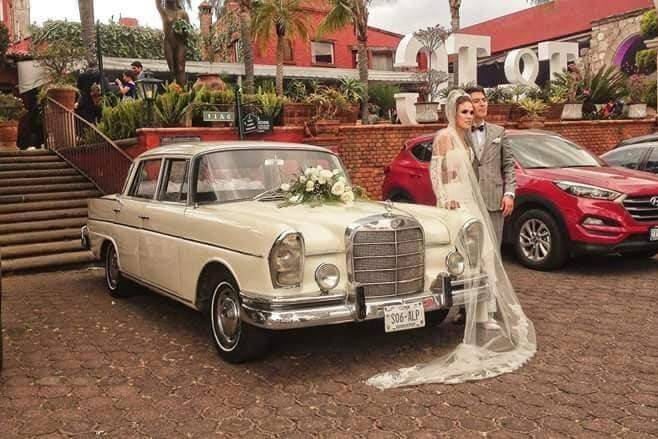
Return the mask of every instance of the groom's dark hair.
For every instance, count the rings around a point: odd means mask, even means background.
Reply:
[[[466,91],[464,92],[470,95],[474,93],[478,93],[478,92],[486,95],[484,88],[480,86],[476,85],[467,87],[463,90]]]

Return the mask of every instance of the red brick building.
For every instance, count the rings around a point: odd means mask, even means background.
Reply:
[[[352,69],[356,68],[357,41],[352,26],[347,26],[339,31],[318,36],[317,28],[329,11],[327,4],[322,0],[307,0],[305,7],[311,36],[310,40],[304,40],[298,37],[288,41],[285,56],[285,64],[290,66],[336,68]],[[368,46],[369,68],[375,70],[392,71],[395,51],[403,35],[376,28],[370,27],[368,38]],[[257,41],[254,47],[255,51],[255,64],[266,65],[276,65],[276,36],[272,37],[263,48]],[[239,41],[236,33],[233,43],[232,57],[230,61],[237,62],[239,58]],[[204,21],[208,24],[209,16],[204,16],[204,6],[201,5],[201,28],[204,32]],[[228,8],[235,8],[238,4],[230,3]]]

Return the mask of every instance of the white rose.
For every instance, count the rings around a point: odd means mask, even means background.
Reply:
[[[342,202],[348,204],[352,203],[354,200],[355,199],[354,194],[352,191],[348,191],[346,190],[340,197]]]
[[[307,177],[309,177],[312,173],[314,170],[314,168],[308,168],[304,171],[304,175]]]
[[[343,195],[345,191],[345,187],[343,183],[339,182],[337,182],[332,186],[331,193],[334,195],[339,196]]]
[[[331,179],[333,175],[331,171],[327,170],[322,170],[319,175],[327,181]]]
[[[302,198],[303,197],[299,194],[297,194],[289,199],[290,202],[295,204],[301,202]]]
[[[299,182],[303,184],[307,182],[307,178],[303,175],[299,177]]]
[[[290,184],[286,183],[282,183],[284,184],[281,184],[280,189],[285,192],[288,192],[290,189]]]
[[[314,188],[315,185],[313,181],[312,180],[308,180],[306,184],[306,191],[308,192],[312,192]]]
[[[338,181],[344,184],[346,183],[346,178],[342,176],[338,178]]]
[[[323,176],[318,176],[318,180],[317,180],[319,184],[323,185],[327,183],[327,179]]]
[[[324,168],[320,165],[318,165],[316,169],[318,173],[322,171],[323,169]]]
[[[332,173],[335,176],[341,173],[342,172],[338,169],[334,169]]]

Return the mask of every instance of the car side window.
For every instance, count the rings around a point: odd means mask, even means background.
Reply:
[[[159,198],[161,201],[174,202],[187,202],[188,194],[188,185],[187,180],[189,165],[189,161],[180,159],[168,160],[165,165],[165,171],[161,194]]]
[[[432,147],[433,141],[424,141],[426,142],[421,142],[414,146],[411,151],[414,156],[420,161],[425,162],[430,162],[432,155]]]
[[[638,148],[626,147],[613,152],[606,156],[605,161],[612,166],[619,166],[637,170],[641,164],[642,159],[646,152],[644,147]]]
[[[650,155],[647,161],[646,168],[644,169],[648,172],[650,172],[658,174],[658,147],[653,147]]]
[[[154,159],[141,162],[134,178],[134,182],[129,195],[138,198],[149,199],[153,199],[156,191],[161,168],[161,159]]]

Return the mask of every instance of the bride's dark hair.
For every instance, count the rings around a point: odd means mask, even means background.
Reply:
[[[456,111],[458,107],[464,103],[468,102],[472,103],[472,101],[469,95],[464,95],[459,97],[458,97],[455,102],[455,109]]]

